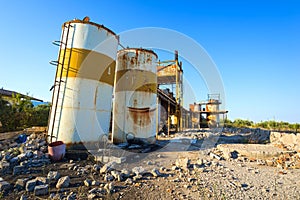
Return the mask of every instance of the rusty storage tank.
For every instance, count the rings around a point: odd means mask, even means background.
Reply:
[[[114,92],[113,114],[112,139],[114,143],[123,143],[127,142],[132,143],[155,143],[156,127],[157,95],[157,80],[156,67],[157,55],[151,50],[131,48],[119,50],[117,55],[116,74]]]
[[[115,69],[115,61],[117,53],[118,39],[117,35],[109,29],[103,26],[89,21],[88,16],[83,20],[77,19],[63,23],[62,32],[61,41],[59,42],[60,48],[54,87],[50,117],[48,125],[48,137],[50,142],[57,141],[63,141],[69,149],[73,149],[85,147],[96,144],[103,136],[107,136],[109,131],[112,102],[112,97]]]
[[[207,104],[206,105],[206,111],[208,112],[207,115],[207,122],[209,127],[216,127],[218,124],[220,120],[219,121],[219,116],[218,111],[219,113],[219,107],[220,101],[215,99],[209,99]]]
[[[194,117],[193,121],[194,121],[196,126],[198,127],[199,126],[201,114],[200,113],[201,109],[201,105],[197,103],[194,103]]]

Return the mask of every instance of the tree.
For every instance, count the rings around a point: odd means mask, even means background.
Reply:
[[[227,119],[221,119],[221,120],[220,124],[224,124],[224,127],[229,127],[229,128],[233,126],[233,122],[230,120],[226,118]]]
[[[35,126],[47,126],[48,122],[48,120],[50,108],[51,107],[50,104],[41,104],[43,105],[39,105],[33,108],[33,115],[32,119],[31,124]]]
[[[22,130],[29,127],[36,126],[47,126],[49,113],[50,109],[50,104],[45,105],[41,105],[34,107],[32,103],[28,97],[22,97],[18,94],[12,96],[12,104],[6,101],[0,96],[0,121],[2,125],[0,128],[0,132],[13,131],[18,130]]]
[[[9,130],[13,129],[14,125],[13,115],[13,111],[12,107],[9,103],[9,102],[3,99],[1,95],[0,97],[0,121],[2,125],[0,128],[0,132],[8,131]]]
[[[252,127],[254,125],[253,121],[246,120],[240,119],[235,119],[233,122],[233,126],[238,127]]]

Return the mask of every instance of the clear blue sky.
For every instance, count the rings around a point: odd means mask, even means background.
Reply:
[[[203,1],[150,1],[118,1],[108,0],[106,1],[0,1],[0,16],[1,20],[0,43],[0,87],[24,93],[28,92],[35,97],[50,101],[52,93],[48,91],[53,83],[55,68],[47,63],[48,61],[57,59],[58,48],[50,43],[60,37],[62,23],[71,19],[89,16],[92,21],[105,25],[117,33],[135,28],[146,27],[161,27],[176,30],[194,39],[205,49],[214,61],[222,77],[226,95],[226,107],[229,111],[229,119],[241,118],[256,121],[272,119],[300,123],[300,88],[299,84],[300,74],[300,1],[255,1],[213,1],[209,0]],[[203,88],[203,80],[193,80],[193,77],[185,77],[192,83],[196,83],[200,85],[196,95],[197,101],[206,98],[206,92]]]

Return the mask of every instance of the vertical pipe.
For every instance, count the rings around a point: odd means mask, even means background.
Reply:
[[[179,108],[178,110],[179,102],[179,90],[178,86],[179,88],[178,83],[178,52],[179,51],[175,50],[175,80],[176,84],[175,82],[176,92],[176,100],[175,115],[177,119],[176,130],[177,133],[179,126],[179,120],[180,122],[179,115]]]
[[[160,123],[159,118],[159,98],[157,95],[157,99],[156,114],[156,140],[158,138],[159,126]]]
[[[170,101],[168,101],[168,111],[167,115],[168,119],[167,117],[168,121],[167,119],[168,131],[168,138],[170,135]]]

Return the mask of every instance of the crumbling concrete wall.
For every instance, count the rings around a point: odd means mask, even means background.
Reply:
[[[251,132],[250,137],[248,142],[251,143],[255,144],[259,144],[268,143],[270,140],[270,132],[269,130],[265,130],[257,128],[258,129],[252,129]]]
[[[270,135],[270,142],[276,144],[281,144],[292,150],[299,151],[300,151],[300,133],[295,134],[293,133],[287,133],[275,132],[271,132]]]
[[[224,128],[223,132],[224,132],[227,138],[226,140],[230,143],[245,143],[260,144],[264,144],[269,143],[270,139],[270,132],[271,131],[258,128],[253,129],[249,128]]]

